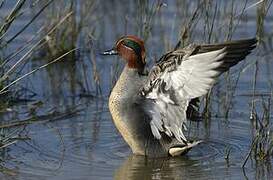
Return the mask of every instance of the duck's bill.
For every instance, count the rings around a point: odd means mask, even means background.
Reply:
[[[117,55],[118,53],[115,49],[111,49],[106,51],[105,51],[100,54],[102,55]]]

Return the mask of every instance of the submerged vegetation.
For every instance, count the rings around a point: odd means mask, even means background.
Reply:
[[[214,43],[226,41],[240,37],[239,32],[245,37],[256,36],[259,41],[255,56],[251,56],[237,67],[221,76],[221,80],[200,103],[200,119],[204,119],[204,126],[209,130],[212,119],[218,118],[228,124],[237,116],[250,122],[252,130],[252,142],[249,146],[249,150],[242,162],[242,167],[246,166],[249,159],[255,159],[257,163],[266,162],[272,162],[273,148],[272,106],[273,100],[273,76],[272,72],[273,30],[266,28],[273,15],[268,15],[272,9],[272,0],[250,1],[246,0],[239,3],[235,0],[227,1],[205,0],[193,2],[185,0],[177,0],[172,10],[175,14],[167,14],[168,2],[157,0],[146,1],[138,0],[130,3],[110,1],[104,3],[94,0],[57,0],[17,0],[12,2],[5,0],[0,0],[0,153],[5,155],[7,149],[20,140],[27,141],[31,139],[26,129],[27,125],[37,122],[44,123],[68,118],[79,113],[88,101],[94,101],[98,99],[106,99],[117,78],[122,66],[119,61],[112,62],[104,60],[100,60],[99,51],[111,46],[114,39],[124,34],[136,34],[144,39],[147,49],[147,58],[151,64],[165,52],[175,48],[183,47],[193,42]],[[252,92],[238,91],[245,88],[245,84],[241,85],[240,80],[245,78],[246,72],[253,75],[247,79],[252,81]],[[243,34],[242,28],[248,28],[248,22],[255,23],[256,29]],[[250,101],[249,109],[243,108],[241,113],[235,114],[233,109],[248,105]],[[228,146],[225,158],[228,162],[233,152]],[[4,156],[0,156],[0,163],[6,160]],[[245,103],[239,102],[238,97],[245,100]],[[120,13],[126,14],[121,18]],[[257,85],[261,83],[262,89]],[[167,21],[172,17],[172,21]],[[245,117],[250,116],[250,120]]]

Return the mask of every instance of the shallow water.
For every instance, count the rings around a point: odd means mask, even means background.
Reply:
[[[190,136],[202,139],[204,142],[195,148],[186,156],[173,158],[161,158],[151,159],[140,156],[132,155],[129,148],[122,139],[113,125],[104,100],[101,100],[87,105],[86,109],[82,111],[80,116],[45,124],[35,124],[27,127],[28,134],[32,140],[20,142],[13,146],[7,154],[11,159],[4,164],[7,169],[1,177],[7,179],[114,179],[156,179],[234,179],[255,178],[260,179],[272,177],[271,168],[257,168],[254,162],[249,162],[244,170],[241,166],[248,150],[251,140],[251,128],[247,119],[241,116],[232,118],[230,122],[220,119],[212,119],[208,128],[204,122],[195,122],[191,124],[191,131]],[[228,150],[230,151],[228,159],[225,159]]]
[[[137,3],[124,1],[108,1],[102,4],[95,1],[96,9],[87,23],[87,30],[96,29],[94,45],[93,50],[94,56],[86,55],[82,58],[76,59],[66,59],[67,61],[56,64],[35,74],[23,82],[31,90],[37,94],[31,98],[27,90],[24,98],[33,100],[29,102],[17,103],[12,108],[12,112],[2,118],[6,121],[13,119],[19,120],[55,112],[67,112],[77,110],[77,115],[72,114],[58,119],[44,122],[34,123],[18,129],[24,132],[29,139],[15,143],[1,152],[5,161],[1,162],[1,179],[24,179],[28,180],[35,179],[80,179],[216,179],[273,179],[271,160],[268,162],[249,160],[244,168],[241,167],[249,150],[253,136],[254,128],[249,119],[253,77],[254,71],[253,65],[242,72],[236,90],[228,118],[221,118],[224,109],[218,101],[222,101],[221,96],[225,95],[225,84],[223,80],[217,86],[220,92],[214,99],[213,109],[215,117],[208,120],[204,119],[197,122],[190,122],[187,133],[188,137],[200,139],[204,141],[185,156],[173,158],[162,158],[152,159],[133,155],[127,145],[114,127],[108,109],[107,98],[117,73],[113,73],[116,65],[121,69],[122,65],[117,65],[117,58],[102,57],[98,55],[99,50],[111,47],[115,39],[126,32],[137,35],[141,31],[137,24],[136,16],[140,16]],[[151,61],[175,45],[179,34],[181,21],[190,16],[189,8],[194,9],[195,3],[175,1],[175,3],[168,2],[155,18],[152,32],[146,43],[148,48],[147,59]],[[255,60],[259,59],[259,68],[257,80],[257,93],[270,93],[269,85],[272,80],[269,67],[273,67],[272,54],[260,47],[248,57],[247,65],[252,64]],[[256,9],[247,11],[245,20],[240,23],[234,34],[234,39],[241,38],[254,37],[256,29]],[[100,77],[100,86],[103,96],[97,97],[92,70],[91,58],[95,58]],[[48,61],[48,57],[41,56],[30,61],[23,70],[27,71]],[[196,41],[204,42],[202,34],[203,24],[199,23],[196,28],[197,34],[192,38]],[[264,31],[272,32],[272,11],[269,11]],[[43,22],[43,17],[33,29],[28,29],[25,34],[27,36],[37,29],[39,24]],[[14,44],[14,48],[24,41],[25,36],[21,36]],[[238,10],[243,6],[242,2],[236,2]],[[93,16],[98,16],[101,20],[92,20]],[[218,1],[222,7],[226,6],[223,1]],[[257,1],[248,1],[250,5]],[[41,102],[40,106],[36,106],[36,102]],[[34,108],[34,114],[29,112]],[[267,55],[262,57],[258,53]],[[261,97],[257,96],[259,102]]]

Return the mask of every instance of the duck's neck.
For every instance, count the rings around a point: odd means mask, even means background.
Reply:
[[[120,76],[113,89],[111,94],[119,94],[124,98],[128,96],[128,98],[132,96],[133,95],[138,93],[139,89],[143,82],[143,77],[141,77],[141,73],[144,71],[139,69],[134,68],[130,68],[128,64],[124,67],[124,68]]]
[[[138,151],[143,148],[139,148],[139,143],[135,140],[136,134],[136,127],[134,123],[136,123],[133,110],[133,104],[136,96],[141,86],[142,86],[143,80],[136,69],[130,68],[126,65],[120,77],[112,91],[109,100],[109,108],[115,125],[125,140],[133,150]]]

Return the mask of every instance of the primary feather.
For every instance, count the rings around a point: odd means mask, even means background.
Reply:
[[[149,74],[148,79],[146,83],[141,90],[140,93],[145,100],[143,102],[144,110],[150,118],[150,122],[151,130],[155,138],[160,139],[163,133],[170,137],[175,137],[180,142],[186,144],[187,140],[183,132],[186,127],[187,115],[187,110],[192,100],[204,95],[211,89],[219,75],[243,59],[255,46],[256,40],[249,40],[236,41],[228,43],[211,45],[191,45],[185,48],[170,52],[163,56],[158,63],[154,66]]]

